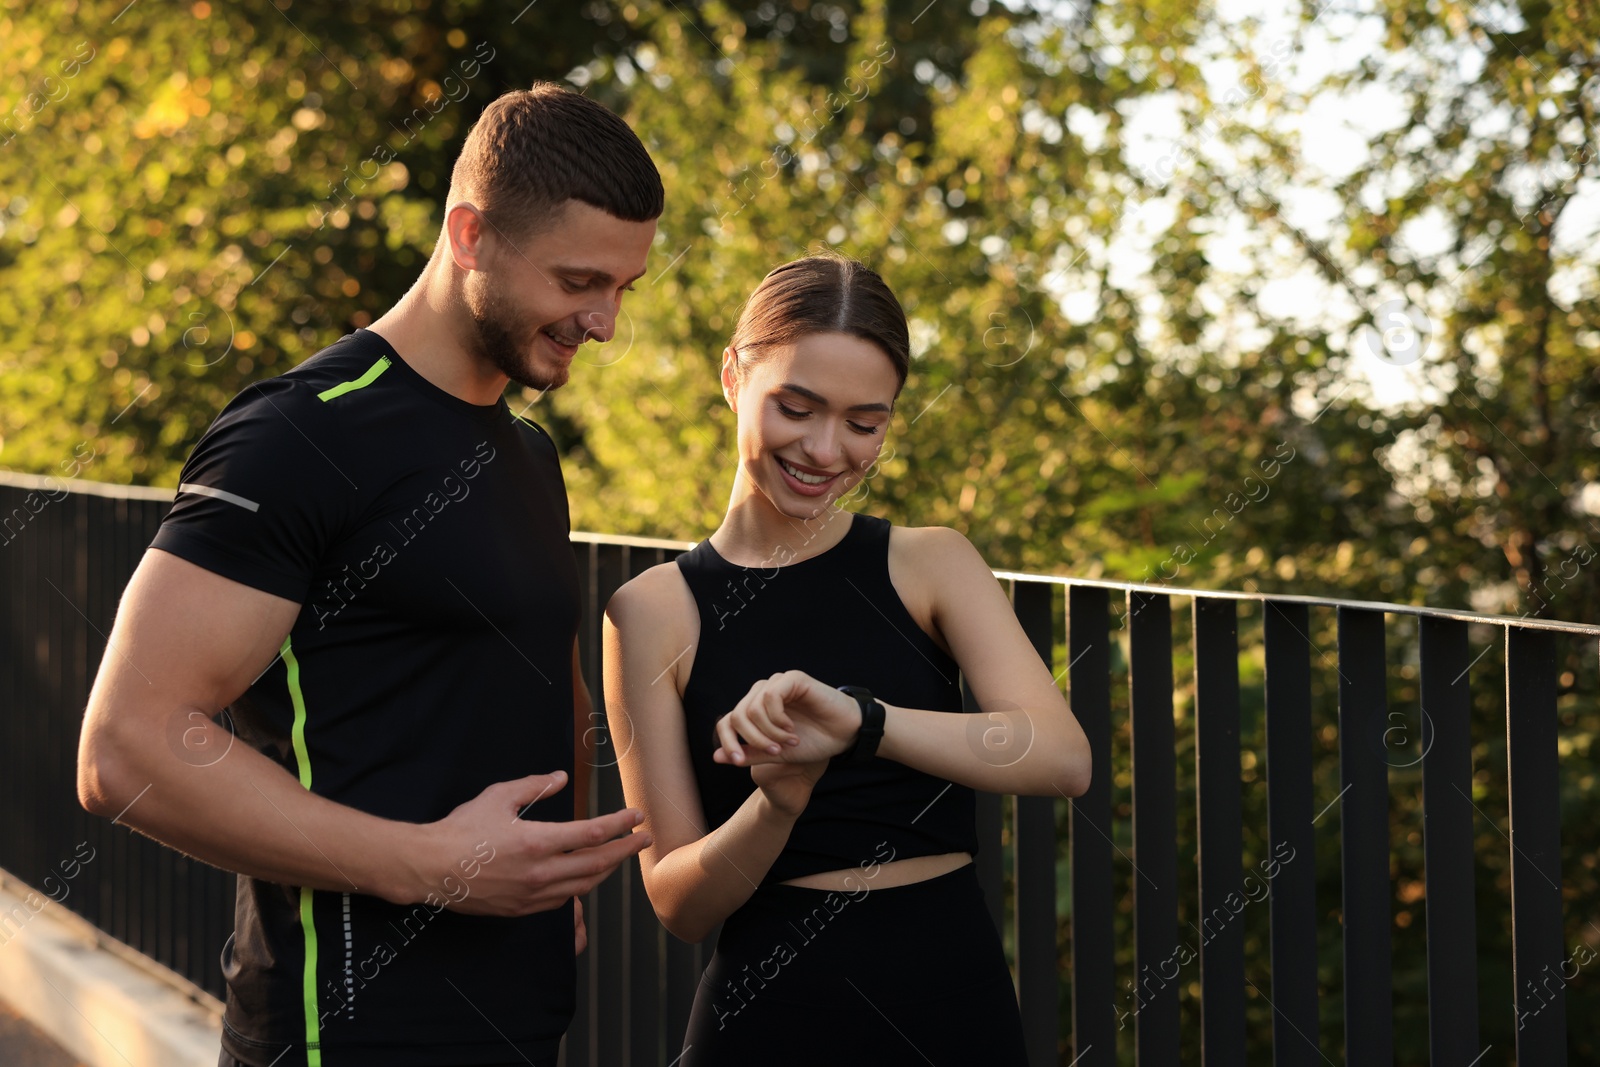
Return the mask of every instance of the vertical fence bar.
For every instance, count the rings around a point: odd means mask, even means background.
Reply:
[[[1137,1062],[1142,1067],[1162,1067],[1179,1064],[1179,982],[1165,971],[1175,966],[1178,958],[1175,763],[1171,606],[1167,594],[1128,593],[1130,624],[1130,705],[1132,724],[1133,829],[1134,843],[1135,978],[1139,1002],[1136,1023]]]
[[[1420,628],[1420,651],[1423,758],[1424,828],[1430,1051],[1433,1067],[1467,1064],[1481,1054],[1477,981],[1470,713],[1470,693],[1467,624],[1457,621],[1424,616]]]
[[[1229,906],[1229,899],[1243,902],[1240,755],[1240,699],[1238,669],[1237,605],[1233,600],[1195,597],[1192,610],[1195,648],[1197,804],[1202,995],[1202,1058],[1207,1067],[1242,1064],[1245,1059],[1244,970],[1244,925]]]
[[[62,697],[60,682],[62,659],[77,628],[71,589],[60,564],[64,525],[61,512],[66,500],[45,509],[31,526],[27,545],[36,552],[41,596],[48,596],[53,609],[43,642],[36,647],[41,699],[46,706],[58,704]],[[39,790],[36,794],[32,853],[29,858],[28,879],[38,885],[47,867],[55,817],[52,795],[58,783],[54,765],[59,756],[59,746],[55,738],[58,715],[39,716],[33,764]],[[133,910],[134,947],[140,947],[138,939],[143,932],[143,909]],[[138,883],[142,889],[148,888],[147,868],[141,863]]]
[[[98,519],[104,514],[106,499],[77,492],[61,504],[71,506],[66,521],[72,531],[64,585],[82,610],[59,693],[67,708],[79,711],[86,707],[93,675],[104,653],[104,634],[110,633],[116,610],[115,601],[103,595],[103,587],[94,581],[98,569],[91,564],[97,548]],[[87,816],[77,801],[76,764],[82,721],[82,714],[69,714],[58,717],[61,790],[54,805],[62,818],[55,838],[65,846],[60,855],[50,856],[55,874],[83,838],[81,832]],[[183,920],[175,905],[174,871],[191,860],[177,851],[163,849],[156,896],[148,905],[155,913],[158,950],[155,957],[167,967],[177,968],[177,931]]]
[[[1345,1037],[1347,1062],[1388,1066],[1393,1060],[1391,959],[1392,889],[1389,874],[1388,730],[1383,612],[1340,607],[1338,611],[1339,731],[1341,784],[1340,807],[1342,858]]]
[[[1058,969],[1056,894],[1056,796],[1028,796],[1017,798],[1015,820],[1015,944],[1020,1006],[1028,1058],[1033,1064],[1055,1063],[1059,1056]],[[1013,584],[1013,607],[1024,630],[1047,669],[1052,669],[1054,646],[1051,584],[1019,581]],[[1032,743],[1037,728],[1026,730],[1026,742]]]
[[[1506,641],[1508,786],[1512,860],[1513,962],[1517,1024],[1517,1057],[1520,1064],[1561,1067],[1567,1063],[1566,1016],[1559,833],[1560,804],[1556,686],[1557,660],[1555,638],[1551,633],[1508,626]]]
[[[1069,803],[1069,842],[1071,862],[1072,1030],[1074,1067],[1113,1067],[1116,1063],[1116,997],[1111,916],[1114,912],[1111,823],[1111,767],[1109,593],[1103,588],[1068,586],[1069,683],[1072,709],[1087,737],[1093,768],[1089,790]]]
[[[1271,889],[1271,989],[1274,1067],[1314,1067],[1325,1062],[1318,1045],[1318,1008],[1312,760],[1309,614],[1305,604],[1264,602],[1265,702],[1269,828],[1273,859],[1281,865]]]
[[[11,486],[0,485],[0,866],[10,865],[12,845],[20,837],[24,779],[20,763],[23,717],[20,712],[20,647],[23,631],[24,606],[21,585],[15,565],[15,549],[11,542],[13,533],[4,523],[20,502],[19,490]]]
[[[599,977],[593,962],[599,952],[592,929],[590,947],[576,958],[575,977],[576,996],[574,1015],[561,1044],[561,1067],[592,1067],[596,1025],[594,1007],[599,995]],[[590,622],[599,593],[599,544],[577,542],[572,545],[577,565],[580,609],[579,640],[579,665],[586,680],[597,677],[600,649]],[[598,788],[595,775],[591,773],[583,801],[589,815],[598,813]],[[586,926],[593,924],[598,908],[598,892],[592,891],[583,900]],[[603,694],[590,688],[596,711],[603,711]]]

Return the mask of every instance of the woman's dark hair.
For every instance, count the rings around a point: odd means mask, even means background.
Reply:
[[[893,363],[898,379],[896,394],[905,382],[909,367],[909,337],[905,313],[896,297],[879,274],[856,260],[833,253],[818,253],[781,265],[768,274],[745,303],[731,341],[741,366],[767,346],[792,343],[809,334],[838,331],[878,345]]]
[[[660,217],[665,202],[659,173],[640,139],[623,120],[599,103],[549,82],[538,82],[529,89],[506,92],[487,106],[470,131],[452,171],[450,200],[469,199],[499,228],[516,237],[538,233],[569,198],[587,203],[625,221],[644,222]]]

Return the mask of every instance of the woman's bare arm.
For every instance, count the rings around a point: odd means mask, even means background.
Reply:
[[[693,599],[672,563],[644,573],[616,593],[605,617],[604,673],[606,707],[628,804],[641,810],[655,842],[639,854],[644,883],[657,914],[669,931],[685,941],[702,941],[714,927],[750,898],[784,847],[822,766],[797,764],[778,770],[719,828],[707,833],[692,769],[679,684],[698,640],[698,618]]]
[[[1091,765],[1087,739],[1052,677],[1027,638],[993,574],[965,537],[956,531],[936,527],[894,531],[890,552],[890,575],[913,617],[926,618],[960,667],[982,711],[964,714],[899,707],[885,702],[884,733],[876,754],[953,782],[988,792],[1073,797],[1087,790]],[[845,677],[817,679],[795,670],[762,682],[718,724],[716,761],[756,766],[836,754],[848,747],[861,720],[855,701],[834,688],[859,681]],[[910,659],[921,654],[908,640],[903,654]]]

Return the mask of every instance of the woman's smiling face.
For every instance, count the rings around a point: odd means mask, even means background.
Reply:
[[[859,482],[880,453],[899,383],[894,363],[876,344],[848,334],[828,332],[804,335],[793,343],[769,346],[737,366],[732,348],[725,352],[722,378],[725,394],[738,417],[738,447],[742,473],[783,515],[810,519]]]

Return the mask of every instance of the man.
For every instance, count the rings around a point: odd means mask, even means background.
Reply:
[[[575,1000],[574,950],[586,941],[576,898],[649,843],[634,809],[573,822],[574,722],[586,719],[590,702],[577,668],[578,578],[558,457],[547,434],[510,410],[501,394],[510,380],[545,391],[563,384],[581,343],[610,340],[623,292],[642,274],[664,198],[658,173],[633,131],[601,105],[546,83],[495,100],[471,132],[453,171],[444,228],[421,278],[390,312],[281,376],[245,388],[208,430],[185,465],[176,502],[128,586],[90,698],[80,746],[79,791],[84,806],[240,875],[235,933],[222,960],[229,988],[221,1065],[553,1064]],[[210,718],[227,707],[238,743]]]

